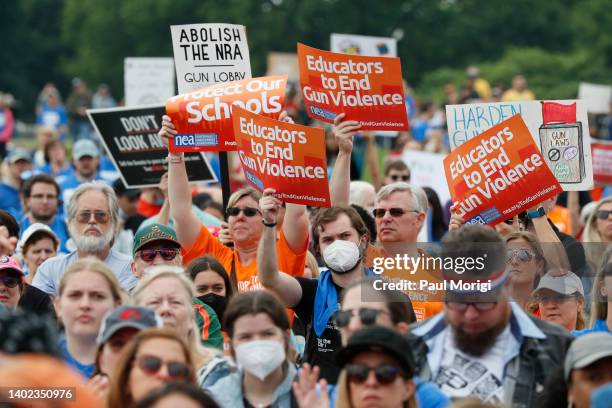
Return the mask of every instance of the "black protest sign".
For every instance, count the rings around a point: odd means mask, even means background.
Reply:
[[[168,169],[167,160],[167,149],[158,135],[165,110],[165,106],[147,106],[149,107],[97,109],[87,111],[90,120],[101,139],[127,187],[138,188],[157,186],[162,176]],[[185,160],[188,177],[190,181],[216,181],[216,178],[206,158],[200,153],[186,153]]]

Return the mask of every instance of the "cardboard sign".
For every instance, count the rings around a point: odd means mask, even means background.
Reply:
[[[330,207],[330,199],[324,136],[324,130],[280,121],[254,114],[236,106],[232,115],[239,155],[247,182],[261,192],[266,188],[274,188],[276,192],[275,196],[285,202],[322,207]]]
[[[354,120],[359,122],[362,130],[390,130],[395,131],[408,129],[408,120],[404,99],[400,59],[397,58],[354,56],[323,51],[298,43],[298,56],[300,68],[300,79],[302,92],[307,113],[311,118],[331,123],[338,114],[346,112],[346,120]]]
[[[171,117],[177,131],[177,136],[170,140],[169,150],[173,152],[218,151],[226,151],[237,150],[233,129],[231,115],[233,107],[239,106],[255,113],[270,117],[278,117],[283,107],[287,76],[273,76],[263,77],[234,82],[216,84],[193,92],[172,97],[166,102],[166,113]]]
[[[148,107],[96,109],[87,111],[89,119],[102,141],[109,155],[119,172],[125,185],[131,188],[157,187],[163,174],[167,171],[167,149],[157,134],[161,127],[161,118],[165,112],[164,106],[150,106]],[[190,153],[185,155],[187,173],[190,181],[217,181],[208,161],[201,153]]]
[[[612,86],[587,83],[580,83],[578,95],[578,99],[583,100],[589,113],[598,114],[606,114],[610,112],[610,105],[612,102]]]
[[[287,75],[290,81],[299,81],[299,68],[297,54],[293,53],[269,52],[267,58],[267,67],[266,76],[281,75]]]
[[[172,58],[142,58],[130,57],[124,59],[124,86],[125,102],[126,106],[138,106],[158,104],[163,104],[170,97],[176,94],[175,89],[175,84],[174,63]]]
[[[438,196],[443,207],[450,199],[450,196],[446,179],[444,175],[440,170],[444,167],[444,156],[446,155],[414,150],[405,150],[402,157],[403,161],[407,164],[410,170],[410,184],[419,187],[431,187],[438,195]]]
[[[366,36],[349,34],[342,34],[332,33],[330,37],[330,49],[332,52],[356,55],[397,57],[397,40],[394,38]]]
[[[591,143],[593,159],[593,175],[595,183],[603,185],[612,185],[612,142],[596,142],[598,143]]]
[[[457,212],[468,223],[477,223],[495,225],[561,192],[561,187],[544,160],[520,115],[516,115],[465,143],[448,155],[444,160],[445,173],[452,199],[459,204]]]
[[[241,25],[223,24],[191,24],[189,25],[177,25],[171,26],[171,31],[179,94],[183,94],[203,87],[210,84],[243,80],[251,77],[251,70],[249,53],[245,27]]]
[[[593,174],[589,132],[586,108],[582,100],[568,100],[566,101],[532,101],[453,105],[446,106],[449,143],[452,150],[474,137],[516,114],[520,114],[542,154],[546,162],[565,191],[575,191],[588,190],[593,187]]]

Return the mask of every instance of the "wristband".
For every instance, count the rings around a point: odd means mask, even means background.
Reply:
[[[263,225],[266,227],[275,227],[277,224],[277,222],[271,223],[266,223],[265,220],[262,220]]]
[[[183,162],[184,160],[184,154],[182,153],[177,154],[169,153],[168,155],[168,159],[169,163],[175,164],[179,164]]]

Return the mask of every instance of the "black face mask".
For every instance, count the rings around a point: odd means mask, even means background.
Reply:
[[[214,310],[217,315],[220,322],[222,322],[227,303],[226,297],[211,292],[196,298],[209,306]]]

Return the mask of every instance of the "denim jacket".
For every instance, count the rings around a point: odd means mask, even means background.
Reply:
[[[566,351],[572,340],[570,333],[558,326],[547,323],[526,314],[515,302],[511,302],[511,316],[509,321],[511,334],[509,343],[504,355],[504,376],[503,381],[505,404],[511,407],[518,408],[538,406],[543,392],[547,376],[552,370],[563,366]],[[441,364],[445,337],[441,335],[447,326],[442,312],[424,322],[418,323],[411,328],[408,338],[412,345],[411,349],[416,363],[416,372],[423,381],[431,381],[436,377]]]

